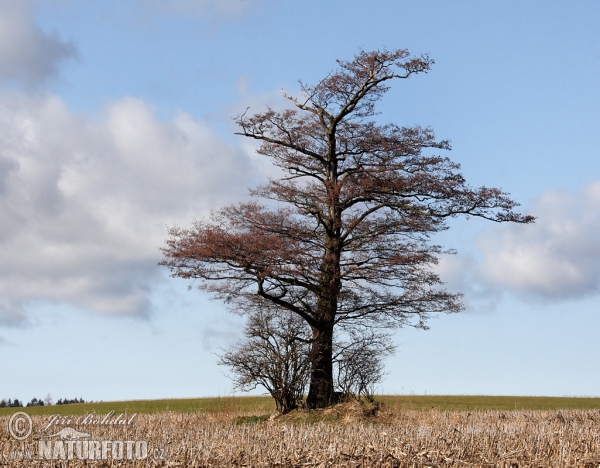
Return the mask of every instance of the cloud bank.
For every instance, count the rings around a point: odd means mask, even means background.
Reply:
[[[77,57],[77,52],[75,47],[72,43],[63,41],[56,32],[46,33],[34,22],[31,13],[31,8],[27,0],[0,0],[0,81],[15,82],[29,86],[38,85],[57,74],[59,65],[66,60]]]
[[[40,300],[67,305],[103,314],[145,316],[151,311],[150,294],[164,272],[156,266],[168,225],[188,223],[195,216],[201,217],[213,208],[234,202],[246,196],[246,187],[255,185],[260,168],[259,160],[249,155],[253,148],[242,138],[239,148],[227,145],[202,122],[182,112],[169,121],[160,121],[146,102],[130,97],[109,104],[101,115],[89,116],[71,112],[58,96],[28,97],[21,94],[1,94],[0,99],[0,283],[0,324],[18,324],[27,318],[26,309]],[[462,254],[442,259],[439,270],[451,288],[467,292],[466,302],[497,298],[501,291],[509,291],[536,301],[563,300],[598,294],[600,287],[600,180],[575,194],[552,190],[542,195],[528,211],[539,217],[535,225],[502,225],[486,231],[475,241],[480,250],[470,257]]]
[[[586,187],[578,193],[574,194],[556,190],[547,192],[537,199],[529,211],[539,218],[534,225],[505,225],[478,238],[477,244],[485,256],[480,270],[482,278],[488,285],[505,289],[534,300],[545,302],[572,299],[598,294],[600,290],[600,198],[600,180]]]
[[[244,151],[225,144],[202,122],[182,113],[169,121],[158,121],[150,106],[138,99],[125,98],[109,105],[101,116],[91,117],[72,113],[58,97],[31,98],[15,94],[0,96],[0,250],[0,324],[14,324],[26,320],[26,308],[37,301],[48,301],[70,305],[103,314],[147,315],[150,310],[149,293],[163,273],[155,264],[161,258],[158,249],[164,242],[167,225],[186,224],[195,216],[202,217],[208,210],[243,198],[256,172]]]

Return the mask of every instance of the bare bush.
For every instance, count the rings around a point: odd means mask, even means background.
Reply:
[[[342,398],[354,396],[359,397],[364,396],[368,401],[373,401],[375,386],[381,382],[385,374],[384,369],[384,358],[393,355],[396,348],[389,335],[381,332],[375,332],[371,329],[365,330],[350,330],[345,341],[334,341],[334,380],[335,390],[340,393]]]
[[[244,338],[234,347],[226,351],[220,358],[219,364],[230,368],[235,389],[243,391],[251,391],[261,384],[275,400],[277,410],[283,414],[297,408],[304,394],[309,379],[312,347],[310,327],[298,315],[279,309],[258,297],[254,303],[246,302],[246,308],[237,311],[248,316],[244,331]],[[335,340],[334,345],[333,361],[334,369],[334,388],[339,400],[346,400],[352,397],[364,397],[372,401],[375,387],[384,377],[384,358],[394,353],[395,347],[387,334],[369,329],[348,329],[343,340]]]
[[[284,414],[298,407],[298,402],[302,399],[308,382],[310,367],[308,357],[310,349],[310,330],[300,317],[284,310],[276,313],[266,304],[264,308],[255,310],[249,315],[244,331],[244,339],[237,345],[220,356],[219,364],[227,366],[232,370],[235,388],[242,391],[249,391],[260,385],[267,389],[276,402],[277,411]]]

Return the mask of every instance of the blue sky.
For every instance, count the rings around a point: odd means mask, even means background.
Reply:
[[[336,59],[348,60],[361,49],[407,48],[416,54],[428,53],[436,62],[431,72],[395,83],[380,105],[380,121],[433,127],[438,137],[452,140],[451,158],[462,164],[462,172],[471,184],[501,187],[522,204],[522,210],[539,217],[535,225],[513,226],[458,219],[437,241],[460,252],[440,261],[439,272],[451,290],[465,292],[466,312],[431,319],[429,332],[402,328],[395,335],[399,352],[387,361],[388,376],[379,389],[386,393],[552,395],[600,396],[597,332],[600,328],[600,126],[600,4],[595,1],[443,1],[107,0],[100,2],[65,0],[0,0],[0,376],[0,398],[82,398],[89,400],[190,397],[231,394],[232,384],[216,364],[219,349],[232,345],[240,335],[242,320],[183,281],[171,279],[157,264],[168,226],[188,224],[213,209],[245,199],[247,190],[276,172],[254,152],[256,145],[235,135],[232,118],[248,107],[255,111],[287,105],[279,92],[297,93],[299,79],[312,85],[334,68]]]

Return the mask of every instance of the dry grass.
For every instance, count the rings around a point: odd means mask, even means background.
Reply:
[[[240,413],[196,413],[190,414],[169,412],[139,415],[130,427],[124,428],[102,426],[72,427],[90,432],[95,440],[144,440],[148,442],[148,458],[144,460],[120,461],[109,459],[105,461],[52,460],[38,460],[35,437],[42,434],[49,416],[33,416],[34,435],[23,443],[15,440],[7,433],[8,416],[1,417],[0,463],[7,466],[66,467],[101,466],[262,467],[462,467],[598,467],[600,463],[600,414],[597,410],[448,412],[383,409],[375,416],[367,416],[368,409],[352,402],[323,412],[299,413],[250,423],[247,414],[243,420]],[[33,460],[15,459],[16,451],[32,449]]]

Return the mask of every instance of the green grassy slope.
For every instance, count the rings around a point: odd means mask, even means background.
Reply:
[[[536,397],[514,396],[480,396],[474,395],[456,396],[416,395],[385,395],[376,397],[376,400],[384,402],[388,405],[405,409],[424,410],[433,409],[441,411],[467,411],[490,410],[504,411],[517,410],[547,410],[570,409],[600,409],[600,398],[574,397]]]
[[[65,414],[75,415],[92,413],[105,414],[112,411],[116,414],[124,413],[129,414],[137,413],[141,414],[168,411],[188,413],[198,412],[219,413],[244,412],[251,413],[258,412],[267,413],[274,410],[275,406],[271,397],[261,396],[257,397],[222,397],[186,399],[143,400],[131,401],[104,402],[62,405],[57,405],[46,407],[0,408],[0,415],[8,415],[18,411],[24,411],[32,415]]]
[[[24,411],[32,415],[67,414],[73,415],[94,413],[106,414],[112,411],[116,414],[151,413],[166,411],[189,413],[197,412],[265,414],[274,411],[275,407],[272,399],[267,396],[247,397],[223,397],[188,399],[142,400],[136,401],[105,402],[20,408],[0,408],[0,416],[12,414],[17,411]],[[532,397],[510,396],[461,396],[411,395],[378,395],[375,399],[391,407],[414,410],[465,411],[495,410],[500,411],[523,410],[593,409],[600,409],[600,398],[570,397]]]

